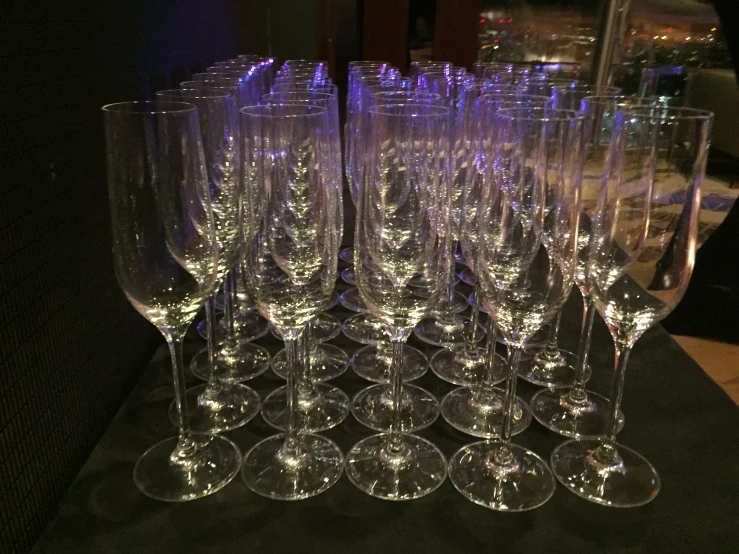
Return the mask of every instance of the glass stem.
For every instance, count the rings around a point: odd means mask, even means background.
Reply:
[[[391,370],[391,384],[392,406],[393,414],[388,443],[389,450],[393,452],[397,452],[402,448],[401,437],[401,418],[402,386],[403,348],[405,340],[393,338],[393,352]]]
[[[583,298],[583,317],[578,352],[578,358],[575,370],[575,382],[569,394],[569,399],[574,402],[579,403],[583,403],[587,401],[586,383],[587,371],[587,364],[590,346],[595,313],[596,313],[592,296],[588,295]]]
[[[313,340],[313,336],[311,324],[310,322],[301,334],[299,356],[298,362],[299,366],[299,370],[296,383],[299,396],[304,398],[310,395],[313,391],[312,366],[310,362],[310,357]]]
[[[479,323],[480,303],[480,297],[479,288],[476,284],[473,294],[473,300],[466,337],[466,345],[467,353],[472,356],[475,355],[477,340],[476,342],[477,328]]]
[[[293,450],[297,449],[298,435],[298,380],[301,362],[301,341],[304,333],[300,333],[296,337],[294,333],[289,333],[291,338],[286,338],[284,344],[285,344],[287,367],[287,408],[288,416],[287,420],[286,439],[284,448],[288,450]]]
[[[207,299],[205,303],[205,309],[207,337],[207,348],[210,371],[208,385],[205,390],[205,393],[211,393],[219,389],[221,384],[220,375],[220,366],[217,362],[218,352],[218,326],[215,309],[215,300],[216,294]]]
[[[510,444],[512,426],[514,414],[514,408],[516,400],[516,391],[518,371],[519,364],[523,350],[523,346],[514,346],[509,343],[508,350],[509,361],[508,366],[508,373],[506,381],[503,428],[502,429],[501,438],[506,444]]]
[[[167,341],[171,357],[175,395],[175,403],[177,415],[177,422],[179,434],[179,438],[177,446],[170,458],[171,461],[176,463],[177,460],[191,456],[195,450],[195,446],[190,435],[190,427],[186,396],[186,388],[183,359],[183,342],[182,337],[168,336]]]
[[[237,340],[235,321],[237,307],[236,288],[236,282],[234,269],[227,274],[224,283],[224,310],[225,332],[224,344],[230,349],[235,349]]]
[[[618,464],[620,459],[616,447],[616,440],[619,420],[618,416],[622,399],[626,368],[631,348],[630,346],[614,341],[615,345],[615,354],[614,371],[612,379],[610,397],[610,409],[606,427],[600,444],[594,453],[595,459],[602,463],[611,465]]]
[[[478,400],[484,396],[494,394],[494,377],[496,373],[497,356],[495,351],[496,347],[498,327],[492,317],[488,317],[487,341],[486,343],[485,358],[486,362],[482,380],[478,389],[477,394]]]
[[[501,444],[495,451],[493,459],[496,464],[505,467],[509,467],[515,464],[515,460],[514,455],[510,447],[515,403],[516,405],[516,389],[519,364],[523,350],[523,346],[514,346],[509,341],[508,348],[508,372],[507,376],[504,403],[504,417],[501,432]]]
[[[448,269],[449,275],[445,290],[445,313],[444,317],[451,320],[454,316],[454,313],[452,304],[454,292],[455,268],[455,254],[457,250],[457,240],[451,240],[451,254]]]
[[[555,320],[551,323],[546,345],[542,356],[549,360],[556,360],[560,355],[558,347],[558,338],[560,323],[562,315],[561,309],[557,314]]]

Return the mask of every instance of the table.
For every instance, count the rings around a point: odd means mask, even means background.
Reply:
[[[250,492],[238,477],[219,493],[190,503],[166,504],[145,498],[134,486],[131,475],[136,458],[159,439],[174,433],[165,413],[173,393],[167,350],[160,349],[90,456],[47,529],[34,548],[34,553],[152,553],[289,552],[355,553],[578,552],[695,552],[718,553],[739,551],[739,440],[739,409],[659,325],[646,333],[634,349],[629,365],[623,407],[627,422],[619,440],[649,458],[662,477],[662,491],[650,505],[633,509],[611,509],[586,502],[559,486],[552,499],[540,509],[520,514],[497,513],[464,500],[448,480],[433,494],[415,501],[393,503],[365,496],[344,475],[330,491],[308,500],[290,503],[267,500]],[[601,321],[596,321],[590,362],[594,369],[590,388],[607,393],[613,353],[612,341]],[[440,418],[431,427],[418,433],[436,443],[448,457],[464,444],[477,440],[455,431]],[[560,338],[562,346],[575,350],[580,324],[581,300],[574,290],[564,312]],[[515,439],[546,458],[562,438],[534,423]],[[275,433],[258,416],[244,428],[226,434],[245,451],[261,439]],[[350,416],[342,425],[325,433],[347,452],[355,442],[371,434]],[[349,371],[333,382],[351,396],[369,384]],[[429,373],[417,382],[440,397],[453,388]],[[249,383],[263,396],[282,383],[270,372]],[[275,353],[282,344],[269,336],[258,341]],[[520,381],[519,392],[526,400],[538,389]],[[352,351],[360,346],[341,336],[332,342]],[[205,343],[194,339],[186,344],[186,354],[197,352]],[[351,314],[339,306],[331,312],[342,318]],[[410,343],[429,352],[434,351],[413,337]]]

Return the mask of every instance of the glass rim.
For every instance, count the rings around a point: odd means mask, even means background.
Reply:
[[[191,103],[166,100],[167,101],[127,101],[108,104],[104,105],[101,110],[108,113],[137,114],[184,114],[197,112],[197,107]],[[152,106],[154,109],[145,109],[144,106]],[[167,105],[172,109],[164,109]],[[143,109],[132,109],[139,107]]]
[[[568,90],[597,89],[596,85],[591,85],[587,83],[577,82],[578,83],[567,85],[557,85],[553,88],[557,90]],[[600,89],[602,91],[607,91],[622,92],[623,89],[620,87],[611,86],[607,86]],[[596,94],[591,96],[605,97],[610,96],[607,94]],[[613,96],[619,96],[618,94]]]
[[[293,119],[319,117],[329,113],[327,108],[320,106],[301,104],[278,103],[276,104],[247,106],[243,107],[239,110],[240,114],[250,117],[261,118],[286,118]],[[265,110],[276,107],[288,107],[305,109],[308,113],[298,114],[285,114],[257,113]]]
[[[377,105],[369,107],[367,111],[370,114],[378,116],[397,117],[401,118],[424,117],[431,118],[435,117],[448,116],[451,114],[451,109],[447,107],[433,104],[425,104],[410,102],[401,103]],[[394,113],[394,108],[410,108],[415,107],[423,108],[424,111],[428,110],[436,113],[420,113],[416,114],[398,113]]]
[[[271,88],[271,92],[283,93],[284,92],[308,92],[312,91],[325,93],[337,98],[338,92],[338,87],[334,84],[317,84],[313,87],[303,87],[295,88],[294,85],[304,85],[305,83],[288,82],[281,81],[273,83]],[[323,87],[333,87],[330,93],[323,90],[319,90]],[[278,87],[285,90],[276,90],[276,87]]]
[[[496,111],[493,117],[508,120],[531,121],[584,121],[586,117],[585,114],[576,110],[554,109],[543,106],[532,106],[530,107],[516,107],[502,108]],[[537,117],[533,116],[525,117],[518,116],[517,112],[530,114],[531,110],[541,110],[543,117]]]
[[[319,99],[324,100],[329,100],[336,97],[333,94],[325,92],[319,91],[313,91],[309,89],[300,89],[302,90],[286,91],[279,91],[264,93],[260,96],[260,100],[263,99],[267,99],[273,96],[284,95],[302,95],[319,96],[318,100]]]
[[[348,65],[352,67],[358,67],[378,65],[392,65],[391,62],[386,61],[374,60],[353,60],[349,62],[348,61]]]
[[[700,120],[709,121],[713,119],[716,114],[708,110],[697,108],[677,106],[668,106],[656,103],[648,105],[627,105],[620,109],[619,111],[630,116],[643,117],[655,117],[654,111],[657,111],[656,116],[663,120]]]
[[[205,76],[213,76],[212,79],[195,80],[193,79],[184,81],[179,84],[181,85],[184,83],[190,83],[201,82],[209,80],[217,80],[232,81],[232,84],[238,85],[241,81],[239,78],[231,76],[225,73],[209,73],[197,73],[192,75]]]
[[[440,100],[443,98],[439,94],[423,90],[392,89],[375,92],[371,96],[388,96],[403,95],[412,98],[417,95],[418,97],[428,99],[436,99]]]
[[[328,66],[328,61],[322,60],[293,59],[295,60],[285,60],[280,68],[301,67],[321,67]],[[292,66],[289,64],[295,64]]]
[[[234,70],[235,71],[206,71],[197,75],[203,74],[210,75],[221,76],[221,78],[228,78],[236,80],[239,82],[243,82],[244,78],[244,74],[242,72]],[[241,76],[236,76],[237,73]]]
[[[226,98],[234,98],[227,87],[203,87],[201,88],[189,88],[167,89],[155,92],[155,96],[167,96],[176,93],[187,93],[190,91],[197,92],[204,91],[206,94],[188,94],[187,98],[213,99]],[[221,89],[227,92],[208,94],[206,93],[215,89]]]
[[[627,100],[631,101],[634,100],[643,100],[656,99],[659,97],[653,96],[622,95],[616,95],[614,96],[597,94],[595,95],[590,95],[583,97],[582,101],[587,101],[592,104],[613,104],[614,99],[618,101]]]
[[[514,92],[510,93],[490,92],[491,93],[486,93],[480,96],[479,100],[484,103],[491,103],[505,97],[518,98],[523,100],[546,101],[553,101],[550,96],[525,93],[518,93]]]
[[[424,67],[445,66],[454,66],[453,62],[447,61],[425,60],[415,61],[410,64],[418,67]]]

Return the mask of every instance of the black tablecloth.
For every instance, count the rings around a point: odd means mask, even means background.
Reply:
[[[80,472],[53,521],[35,547],[36,553],[277,552],[571,552],[692,552],[719,553],[739,551],[739,442],[739,409],[660,326],[647,332],[633,351],[627,373],[624,406],[626,424],[618,440],[648,457],[662,477],[662,491],[650,505],[633,509],[611,509],[586,502],[559,486],[553,498],[540,509],[520,514],[499,513],[474,505],[461,496],[448,480],[436,492],[416,501],[393,503],[372,498],[358,491],[344,475],[330,491],[305,501],[281,502],[264,499],[249,491],[239,477],[217,494],[185,504],[165,504],[140,495],[132,481],[132,470],[137,457],[158,440],[174,433],[165,413],[172,393],[170,362],[165,348],[159,351]],[[607,394],[614,350],[604,324],[596,322],[591,359],[594,370],[590,388]],[[448,457],[464,444],[477,440],[459,433],[441,419],[420,434],[437,444]],[[563,439],[535,423],[515,439],[546,458]],[[574,291],[562,317],[561,346],[575,349],[582,310],[578,293]],[[228,434],[245,452],[260,439],[275,433],[259,416],[243,428]],[[342,425],[325,433],[347,451],[357,441],[371,434],[350,416]],[[351,396],[368,384],[349,371],[333,382]],[[429,373],[417,382],[440,397],[453,388]],[[263,396],[282,383],[270,372],[249,383]],[[332,342],[352,352],[360,346],[341,335]],[[269,336],[259,342],[275,353],[282,344]],[[527,400],[537,388],[520,382],[519,393]],[[185,349],[191,355],[205,345],[193,337]],[[332,311],[341,318],[351,314],[340,306]],[[410,344],[433,352],[413,337]]]

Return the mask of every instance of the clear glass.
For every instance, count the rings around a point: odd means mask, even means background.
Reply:
[[[595,307],[605,321],[613,337],[616,351],[612,384],[610,413],[602,436],[596,439],[564,442],[553,451],[551,461],[556,477],[570,491],[587,500],[607,506],[632,507],[649,503],[660,490],[660,478],[650,463],[638,453],[616,443],[626,366],[632,346],[645,331],[669,314],[682,298],[691,276],[696,253],[702,182],[704,178],[713,116],[710,112],[685,108],[651,107],[624,108],[616,114],[608,168],[605,173],[593,224],[586,278]]]
[[[322,436],[300,432],[299,409],[299,377],[304,366],[300,342],[305,326],[327,306],[336,278],[340,223],[341,188],[337,186],[338,178],[331,173],[335,168],[328,110],[319,106],[292,104],[247,107],[241,110],[243,149],[244,209],[241,266],[246,289],[260,313],[276,327],[284,338],[288,364],[287,385],[285,389],[286,433],[262,440],[246,454],[242,468],[242,476],[247,486],[256,493],[273,499],[294,500],[310,497],[325,491],[337,481],[343,469],[343,456],[336,444]]]
[[[553,110],[545,108],[515,108],[498,110],[486,122],[493,135],[484,157],[483,213],[479,217],[476,269],[485,304],[507,341],[509,355],[501,439],[475,443],[459,450],[450,461],[449,476],[456,488],[468,499],[485,507],[502,511],[521,511],[533,509],[547,502],[555,490],[554,476],[544,460],[530,450],[511,442],[518,366],[525,344],[542,325],[554,317],[565,301],[571,289],[576,269],[582,159],[583,117],[577,112]]]
[[[475,188],[473,173],[476,169],[476,158],[480,129],[476,109],[480,97],[489,89],[490,81],[464,81],[457,88],[456,112],[453,155],[454,169],[452,214],[453,214],[455,236],[460,242],[465,259],[475,254],[464,244],[470,237],[462,237],[463,227],[469,232],[469,226],[462,225],[462,219],[466,217],[465,210],[475,201],[470,195],[470,189]],[[475,385],[481,382],[489,364],[486,354],[487,347],[479,347],[478,342],[485,336],[479,323],[480,309],[479,293],[476,287],[473,297],[470,317],[462,319],[458,317],[452,320],[463,326],[464,332],[461,344],[457,347],[453,340],[448,347],[435,353],[430,362],[432,371],[442,380],[462,386]],[[415,333],[428,342],[436,337],[417,328]],[[474,258],[473,258],[466,269],[474,280]],[[448,314],[443,314],[437,325],[442,325]],[[502,371],[497,380],[502,380],[503,376]],[[446,304],[448,310],[451,306],[449,300]]]
[[[348,368],[349,356],[336,346],[320,343],[329,338],[325,335],[337,335],[340,331],[340,323],[330,316],[322,315],[313,319],[304,333],[301,356],[305,367],[299,375],[299,427],[302,431],[321,432],[337,425],[350,413],[350,400],[341,390],[324,382],[338,377]],[[340,188],[341,169],[338,100],[335,95],[313,90],[303,90],[262,95],[262,105],[306,105],[323,107],[328,113],[328,123],[331,169],[326,176],[334,179],[334,187]],[[269,424],[281,430],[286,428],[287,389],[283,387],[277,389],[266,398],[262,410],[262,415]],[[287,376],[287,362],[286,349],[276,355],[272,363],[274,372],[281,377]],[[343,234],[343,214],[341,205],[335,217],[339,223],[338,237]]]
[[[448,276],[448,258],[451,254],[450,209],[449,110],[443,107],[418,104],[387,105],[370,108],[367,130],[364,185],[359,196],[354,245],[356,276],[361,295],[374,316],[386,326],[393,344],[392,381],[390,385],[376,385],[359,393],[365,398],[370,397],[366,390],[375,389],[375,401],[366,404],[390,415],[389,432],[372,436],[357,443],[347,455],[346,472],[353,484],[371,496],[392,500],[407,500],[424,496],[439,487],[446,477],[447,463],[441,451],[425,439],[404,432],[417,411],[415,407],[408,409],[411,385],[403,385],[403,347],[414,326],[439,299]],[[424,295],[417,294],[407,285],[413,275],[425,268],[430,278]],[[382,397],[389,397],[391,406],[387,409]],[[355,400],[353,412],[356,417],[358,405]],[[436,402],[433,396],[426,392],[432,402]]]
[[[582,185],[582,211],[580,217],[578,267],[575,281],[583,297],[584,310],[578,352],[574,364],[554,366],[550,371],[544,363],[539,366],[538,379],[556,383],[558,377],[570,377],[569,367],[574,368],[573,384],[554,388],[537,393],[531,400],[531,407],[534,417],[547,428],[565,436],[576,438],[591,438],[601,435],[610,412],[610,401],[601,394],[586,390],[586,385],[591,375],[591,369],[588,363],[590,340],[595,312],[586,277],[590,241],[592,237],[591,228],[599,194],[604,183],[603,176],[607,163],[610,143],[615,116],[619,108],[634,105],[649,105],[653,100],[645,98],[616,96],[591,96],[582,101],[581,110],[586,117],[585,138],[585,158]],[[623,424],[623,415],[619,413],[619,431]],[[547,356],[544,348],[542,357]]]
[[[462,387],[449,392],[441,401],[441,415],[453,427],[471,435],[486,438],[500,437],[502,431],[505,412],[503,392],[494,386],[505,379],[507,372],[507,363],[495,351],[497,342],[501,340],[493,319],[488,317],[487,343],[481,355],[477,346],[452,355],[437,353],[432,368],[438,377]],[[470,270],[475,272],[477,265],[480,218],[484,212],[479,208],[484,200],[485,174],[485,162],[493,146],[491,133],[492,117],[499,108],[506,106],[534,107],[550,105],[550,98],[530,95],[491,92],[486,88],[485,92],[481,90],[470,119],[467,123],[471,153],[468,164],[470,168],[462,199],[462,215],[460,219],[460,242]],[[511,431],[514,435],[526,429],[532,420],[527,404],[521,399],[516,397]],[[473,301],[473,313],[485,310],[480,306],[483,292],[478,284],[475,290]]]
[[[459,237],[460,213],[463,191],[467,177],[468,160],[470,152],[466,122],[482,89],[475,86],[474,79],[458,68],[453,67],[445,70],[434,68],[423,68],[418,78],[419,86],[430,93],[437,94],[441,97],[442,104],[450,109],[452,116],[451,162],[452,166],[452,252],[456,254]],[[450,351],[464,350],[468,341],[476,342],[484,338],[484,332],[475,319],[459,315],[458,311],[468,308],[464,295],[456,294],[454,288],[456,277],[455,267],[456,261],[455,256],[450,256],[448,269],[449,275],[444,295],[435,309],[435,313],[419,322],[414,331],[415,335],[424,342],[437,346],[441,346]],[[444,355],[445,361],[450,357],[450,352]],[[456,298],[460,308],[455,307]]]
[[[119,284],[134,308],[158,328],[167,341],[171,353],[179,435],[156,444],[141,456],[134,467],[133,478],[140,491],[149,497],[172,502],[190,500],[216,492],[230,482],[238,471],[241,456],[238,447],[225,437],[191,431],[186,394],[182,350],[184,335],[199,309],[217,289],[219,248],[204,156],[197,108],[190,103],[158,101],[113,104],[103,107],[108,190],[111,213],[114,267]]]
[[[219,252],[219,281],[224,282],[224,328],[221,334],[215,314],[215,293],[206,303],[206,319],[207,347],[192,359],[190,366],[196,376],[204,378],[209,384],[193,387],[187,391],[191,409],[191,428],[198,431],[217,432],[234,429],[244,425],[259,412],[260,402],[257,392],[239,383],[261,375],[269,366],[269,353],[259,346],[239,342],[235,334],[234,319],[234,279],[229,275],[238,258],[242,192],[238,174],[240,161],[238,118],[235,98],[231,93],[224,94],[222,87],[210,88],[204,86],[199,89],[176,89],[157,92],[157,99],[185,101],[197,106],[206,166],[215,218]],[[171,421],[176,422],[176,407],[173,402],[169,411]]]

